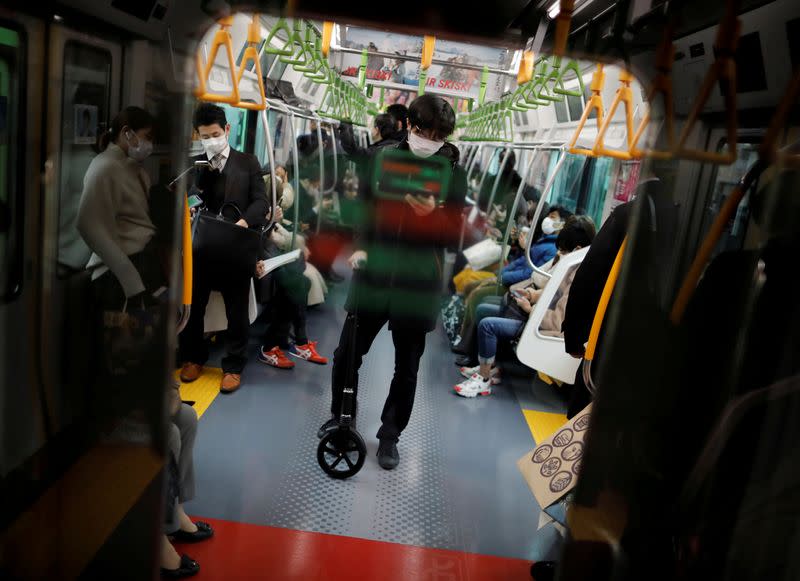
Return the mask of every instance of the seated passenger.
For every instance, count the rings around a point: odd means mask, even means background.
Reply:
[[[259,361],[277,368],[290,369],[296,365],[286,355],[284,351],[297,358],[323,365],[327,363],[327,358],[320,356],[316,350],[317,341],[309,341],[306,332],[306,309],[311,282],[305,275],[305,261],[302,255],[299,259],[276,269],[270,274],[271,288],[268,305],[272,315],[259,355]],[[280,226],[284,211],[279,206],[276,212],[276,221],[269,236],[264,237],[264,258],[277,256],[291,250],[291,234]],[[256,275],[263,280],[265,269],[263,261],[256,264]],[[294,333],[294,342],[290,342],[290,331],[293,327]]]
[[[168,448],[167,469],[168,473],[167,502],[165,529],[166,533],[162,539],[161,558],[161,569],[162,577],[175,579],[195,575],[199,569],[199,564],[187,555],[179,555],[170,542],[191,543],[202,541],[212,537],[214,532],[209,524],[201,521],[193,522],[184,510],[183,504],[193,498],[195,493],[195,479],[193,457],[193,452],[198,422],[197,414],[193,407],[181,402],[178,382],[173,380],[170,396],[170,406],[171,422],[168,428]]]
[[[556,256],[556,239],[565,221],[571,214],[561,206],[552,206],[541,222],[541,228],[543,235],[530,246],[530,258],[535,266],[539,267]],[[523,281],[530,277],[533,271],[524,255],[514,260],[501,270],[500,277],[502,285],[508,286]],[[520,246],[524,248],[526,244],[525,238],[520,241]]]
[[[461,368],[461,373],[469,379],[455,386],[456,393],[464,397],[474,397],[478,395],[491,395],[493,384],[499,383],[499,370],[494,366],[498,343],[502,340],[514,340],[521,334],[529,315],[542,293],[542,289],[537,289],[532,285],[511,291],[513,294],[506,295],[506,308],[500,305],[482,304],[478,309],[479,322],[477,329],[479,367]],[[557,258],[591,244],[595,234],[594,222],[587,216],[571,216],[559,234],[557,240],[559,255],[553,259],[553,263],[557,263]],[[569,286],[574,275],[574,271],[566,278],[570,280],[559,288],[563,302],[561,310],[562,316],[568,294]],[[561,324],[554,315],[548,322],[549,325]]]

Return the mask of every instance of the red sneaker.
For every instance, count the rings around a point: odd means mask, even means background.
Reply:
[[[323,365],[327,364],[328,359],[318,354],[316,347],[317,341],[310,341],[304,345],[296,345],[288,352],[294,356],[307,361],[318,364]]]
[[[260,350],[259,359],[261,362],[274,367],[282,369],[290,369],[294,367],[295,363],[287,358],[283,351],[277,346],[276,346],[269,350],[267,350],[262,346]]]

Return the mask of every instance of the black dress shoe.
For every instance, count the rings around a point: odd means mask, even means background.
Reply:
[[[377,454],[379,466],[386,470],[393,470],[399,463],[400,458],[396,443],[390,440],[380,440],[379,448]]]
[[[535,563],[531,567],[531,575],[534,581],[552,581],[555,579],[556,567],[557,563],[554,561],[540,561]]]
[[[193,532],[190,532],[179,530],[169,535],[175,542],[184,543],[194,543],[206,540],[214,535],[213,529],[209,524],[202,521],[198,521],[194,523],[197,527],[197,531]]]
[[[180,564],[177,569],[169,569],[161,568],[161,578],[176,579],[193,576],[199,572],[200,566],[198,563],[186,555],[182,555]]]
[[[473,367],[479,363],[471,357],[467,355],[456,357],[455,361],[455,365],[459,367]]]

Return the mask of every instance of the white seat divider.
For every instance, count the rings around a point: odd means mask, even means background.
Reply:
[[[542,320],[545,315],[565,276],[575,267],[580,264],[588,253],[589,246],[568,254],[560,259],[551,273],[551,277],[545,286],[540,298],[533,308],[516,348],[517,357],[523,364],[560,381],[573,384],[581,360],[574,358],[566,352],[563,338],[544,335],[539,331]]]

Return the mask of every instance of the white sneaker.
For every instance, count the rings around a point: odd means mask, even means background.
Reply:
[[[484,380],[477,372],[465,381],[454,386],[455,392],[462,397],[473,398],[477,396],[489,396],[492,392],[492,383],[491,379]]]
[[[468,378],[468,379],[475,375],[479,373],[480,366],[475,366],[473,367],[461,367],[459,370],[463,377]],[[498,385],[501,381],[500,372],[499,368],[496,367],[491,369],[490,373],[491,385]]]

